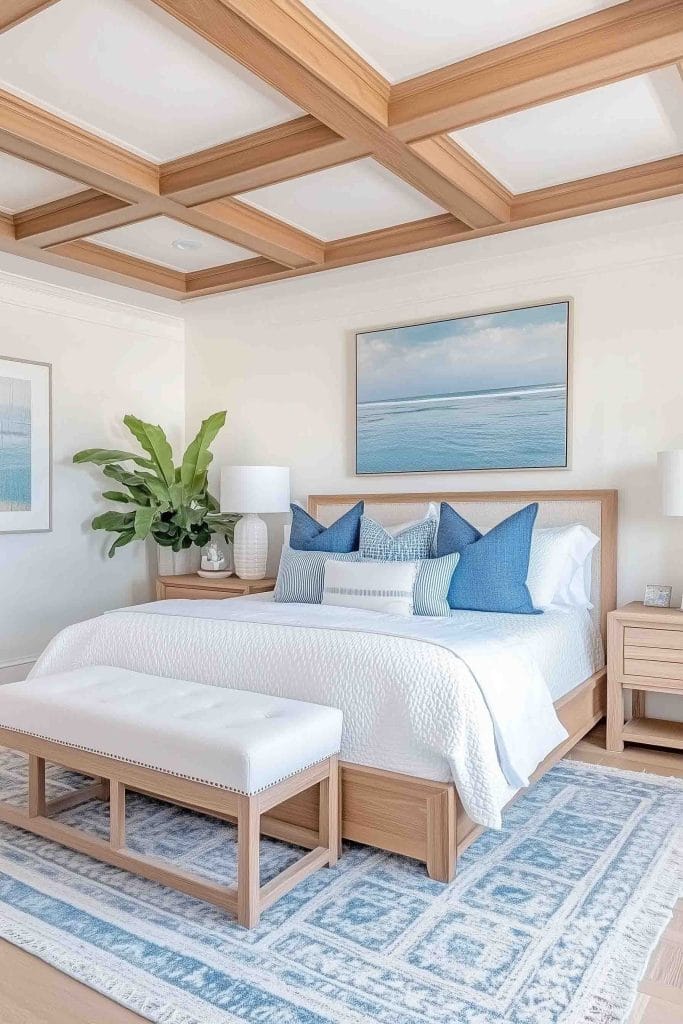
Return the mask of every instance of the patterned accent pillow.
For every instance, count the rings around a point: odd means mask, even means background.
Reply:
[[[414,589],[414,614],[418,616],[449,616],[451,611],[448,600],[449,591],[452,579],[460,558],[458,552],[438,558],[430,558],[421,561]]]
[[[413,616],[413,594],[419,563],[403,561],[369,561],[352,563],[328,560],[324,568],[323,604],[357,608],[401,616]]]
[[[332,559],[339,561],[360,561],[359,552],[340,553],[321,551],[300,551],[287,547],[283,547],[274,593],[275,602],[317,604],[322,602],[325,567],[326,562]]]
[[[364,558],[393,561],[415,561],[429,558],[432,553],[438,524],[436,518],[427,518],[406,528],[394,536],[380,524],[371,518],[363,515],[361,519],[360,532],[360,553]]]

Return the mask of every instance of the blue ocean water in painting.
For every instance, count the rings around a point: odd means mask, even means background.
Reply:
[[[531,385],[358,403],[357,409],[357,473],[376,473],[558,467],[566,465],[566,387],[563,382]]]
[[[31,509],[31,423],[30,382],[12,378],[0,377],[0,510],[27,511]]]

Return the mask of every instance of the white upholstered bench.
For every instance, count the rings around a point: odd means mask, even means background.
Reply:
[[[24,809],[0,800],[0,819],[122,868],[237,912],[239,923],[251,928],[258,922],[260,913],[319,867],[336,864],[339,852],[339,792],[337,755],[341,744],[342,711],[304,702],[149,675],[103,666],[94,666],[0,687],[0,744],[29,754],[28,808]],[[125,848],[125,795],[128,788],[238,823],[238,888],[232,890]],[[304,830],[280,836],[311,848],[300,860],[265,885],[260,886],[259,853],[261,815],[316,784],[320,789],[318,831]],[[94,797],[110,800],[110,840],[105,840],[52,819],[57,812]],[[45,793],[45,761],[57,763],[95,778],[94,784],[48,804]]]

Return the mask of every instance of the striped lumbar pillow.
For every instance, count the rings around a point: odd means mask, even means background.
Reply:
[[[413,591],[419,567],[419,562],[395,561],[368,561],[353,563],[328,560],[324,567],[323,604],[360,608],[402,616],[413,615]]]
[[[274,594],[275,602],[294,603],[321,604],[322,600],[325,566],[330,559],[359,562],[360,556],[358,552],[336,553],[321,551],[305,551],[284,547],[282,553]]]
[[[414,563],[398,562],[376,562],[363,560],[357,552],[345,553],[333,553],[313,551],[298,551],[284,546],[274,594],[275,602],[317,604],[322,603],[326,566],[330,563],[358,563],[367,566],[386,565],[419,565],[412,592],[413,614],[424,616],[446,616],[450,614],[447,598],[452,576],[459,559],[458,553]]]
[[[451,611],[448,601],[448,596],[452,579],[460,557],[457,552],[443,557],[426,559],[421,561],[414,589],[414,614],[421,616],[449,616]]]

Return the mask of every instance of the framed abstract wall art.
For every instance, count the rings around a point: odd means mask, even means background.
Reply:
[[[0,357],[0,533],[44,531],[51,529],[51,367],[47,364]]]
[[[571,302],[566,300],[360,333],[356,337],[357,377],[356,402],[356,474],[371,474],[565,468],[568,464],[568,391]]]

